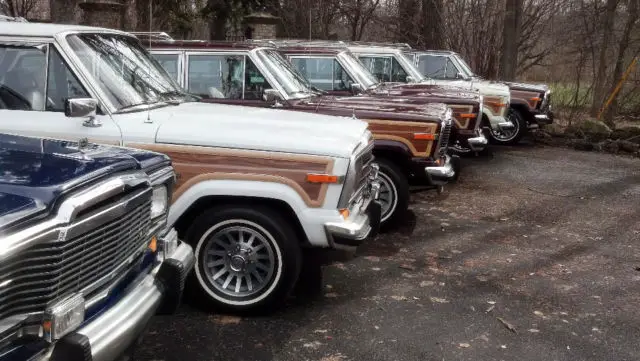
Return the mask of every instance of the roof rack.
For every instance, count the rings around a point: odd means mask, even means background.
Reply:
[[[4,15],[0,15],[0,21],[11,22],[28,22],[25,18],[21,17],[12,17]]]
[[[168,33],[164,32],[130,32],[130,34],[134,35],[140,39],[149,40],[153,40],[172,41],[174,40]]]
[[[408,43],[376,42],[353,41],[333,40],[324,40],[286,39],[262,39],[260,40],[247,40],[256,43],[268,43],[277,46],[296,45],[303,46],[340,47],[359,46],[382,47],[390,47],[403,50],[414,50]]]

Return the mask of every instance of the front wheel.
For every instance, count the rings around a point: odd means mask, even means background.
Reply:
[[[495,131],[492,127],[489,132],[490,139],[494,144],[511,145],[517,144],[527,131],[527,122],[519,111],[510,107],[507,112],[507,119],[509,120],[514,124],[514,128],[506,130],[499,129]]]
[[[402,216],[406,214],[409,202],[409,191],[408,178],[392,163],[385,159],[380,159],[376,161],[379,165],[379,177],[380,187],[379,200],[381,204],[381,221],[380,228],[386,229],[396,224]]]
[[[265,311],[288,296],[296,282],[300,272],[302,257],[301,250],[291,227],[278,213],[266,207],[229,206],[212,209],[199,216],[187,234],[187,241],[194,246],[196,261],[194,270],[195,278],[193,282],[207,302],[216,309],[239,312],[244,311]]]

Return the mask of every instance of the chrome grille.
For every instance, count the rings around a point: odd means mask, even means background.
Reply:
[[[355,184],[354,191],[349,200],[349,204],[358,199],[364,190],[367,189],[371,182],[371,176],[374,168],[371,166],[374,162],[374,157],[372,151],[374,145],[372,141],[356,158],[354,163],[355,175]]]
[[[105,223],[98,227],[71,239],[37,244],[4,262],[0,267],[0,307],[0,319],[21,314],[43,312],[49,303],[75,292],[82,292],[89,297],[109,285],[109,281],[124,271],[124,266],[147,245],[147,237],[150,227],[150,214],[151,204],[148,198],[130,211]]]
[[[438,156],[442,157],[442,156],[446,155],[449,144],[452,127],[452,123],[450,114],[448,114],[443,122],[442,121],[440,134],[438,138],[438,148],[437,152]]]

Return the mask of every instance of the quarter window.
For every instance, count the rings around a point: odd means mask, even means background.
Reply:
[[[421,73],[428,77],[436,79],[455,79],[458,72],[453,62],[447,56],[438,56],[424,55],[419,58],[418,67]]]
[[[190,55],[188,59],[188,88],[189,92],[208,98],[220,98],[235,99],[258,100],[262,99],[263,91],[272,87],[251,60],[243,55]]]
[[[153,54],[153,56],[158,62],[167,72],[175,81],[179,82],[178,63],[179,56],[176,54]]]
[[[351,86],[354,82],[338,61],[333,58],[292,58],[292,62],[295,68],[315,87],[322,90],[331,91],[347,91],[351,89]]]

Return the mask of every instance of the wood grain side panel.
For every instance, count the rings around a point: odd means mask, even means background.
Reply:
[[[511,103],[515,100],[520,100],[526,102],[530,108],[535,109],[540,101],[534,99],[540,97],[540,93],[533,91],[524,91],[512,90],[511,93]]]
[[[466,130],[470,128],[471,120],[470,118],[461,118],[460,115],[463,114],[468,114],[475,113],[472,105],[455,105],[449,104],[448,107],[452,109],[453,115],[452,113],[453,119],[457,128]]]
[[[307,173],[324,173],[331,174],[333,167],[333,159],[326,157],[305,156],[281,154],[273,152],[238,150],[190,146],[147,144],[127,144],[131,147],[144,149],[163,153],[169,156],[178,175],[178,179],[173,197],[174,201],[190,188],[202,181],[216,179],[264,181],[285,184],[293,188],[310,207],[318,207],[323,204],[328,185],[306,182]]]
[[[430,156],[432,151],[435,146],[435,142],[430,140],[414,139],[414,133],[426,133],[437,134],[438,125],[434,123],[429,123],[385,120],[371,119],[362,119],[369,123],[369,130],[372,132],[375,139],[387,139],[401,142],[407,145],[412,152],[414,156],[426,157]]]

